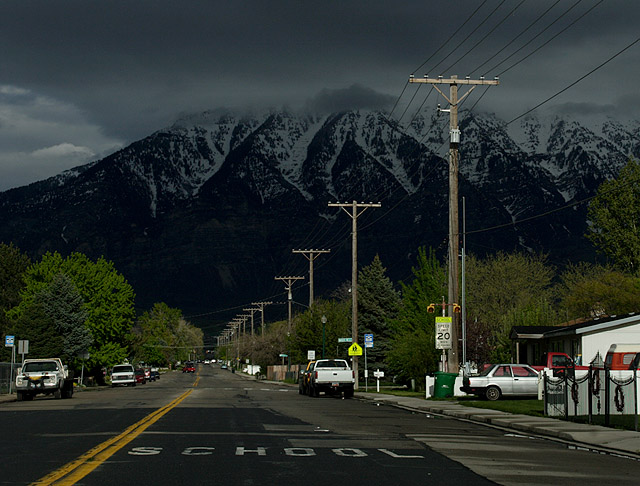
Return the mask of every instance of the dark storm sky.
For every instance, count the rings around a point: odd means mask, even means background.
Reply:
[[[515,117],[568,86],[640,38],[640,2],[633,0],[517,0],[403,1],[318,1],[114,0],[91,1],[4,0],[0,9],[0,190],[32,182],[97,158],[169,124],[181,114],[220,107],[301,107],[309,104],[331,108],[394,105],[411,73],[426,62],[415,75],[495,76],[559,34],[536,53],[500,75],[501,86],[490,89],[475,109],[493,112],[506,119]],[[636,117],[640,103],[636,74],[640,69],[640,43],[636,44],[550,103],[558,109],[580,113],[602,112]],[[401,113],[415,88],[411,86],[400,100],[396,115]],[[424,108],[431,111],[441,101],[432,96]],[[475,102],[483,90],[477,89],[469,100]],[[449,38],[466,21],[457,34]]]

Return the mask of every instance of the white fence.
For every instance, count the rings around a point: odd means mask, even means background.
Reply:
[[[635,370],[615,371],[596,368],[586,371],[576,371],[574,376],[570,373],[560,376],[553,377],[545,373],[544,378],[544,395],[545,415],[564,417],[604,415],[607,423],[610,415],[637,415],[640,407],[640,377]]]

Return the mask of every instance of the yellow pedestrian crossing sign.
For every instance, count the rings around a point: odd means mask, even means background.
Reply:
[[[360,347],[357,343],[353,343],[349,348],[348,352],[349,356],[360,356],[363,354],[363,350],[361,346]]]

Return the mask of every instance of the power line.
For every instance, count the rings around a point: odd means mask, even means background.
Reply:
[[[491,30],[475,44],[463,55],[453,62],[450,66],[442,71],[445,72],[452,68],[460,61],[473,51],[477,47],[483,42],[499,27],[511,16],[515,13],[514,12],[527,0],[521,0],[521,2],[517,5],[500,20]]]
[[[514,118],[507,123],[507,126],[519,119],[525,116],[558,96],[574,86],[601,68],[633,46],[637,43],[640,42],[640,38],[638,38],[630,44],[590,71],[569,85],[553,95],[532,108],[524,113]]]
[[[469,71],[469,75],[471,75],[482,67],[490,61],[495,58],[529,30],[562,0],[556,0],[556,2],[552,5],[532,22],[524,29],[513,38],[504,46],[485,61],[470,72]]]

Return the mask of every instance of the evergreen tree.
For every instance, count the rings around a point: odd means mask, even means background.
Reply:
[[[390,346],[392,336],[390,326],[390,321],[396,318],[401,301],[399,293],[394,289],[394,285],[386,275],[386,269],[383,265],[378,255],[376,255],[370,265],[363,268],[359,273],[358,282],[358,313],[359,343],[364,347],[364,333],[373,333],[374,347],[367,349],[368,368],[385,370],[386,366],[384,361]]]
[[[62,358],[67,362],[76,360],[79,355],[88,351],[93,341],[90,331],[86,325],[88,314],[84,301],[71,279],[63,273],[54,276],[52,282],[38,295],[36,300],[41,304],[46,314],[50,318],[56,329],[63,339],[63,345]]]
[[[52,319],[47,313],[43,304],[38,295],[35,300],[21,315],[12,325],[11,332],[16,336],[16,340],[29,340],[29,351],[28,358],[38,358],[59,357],[62,355],[64,347],[64,341],[63,337],[57,329]]]

